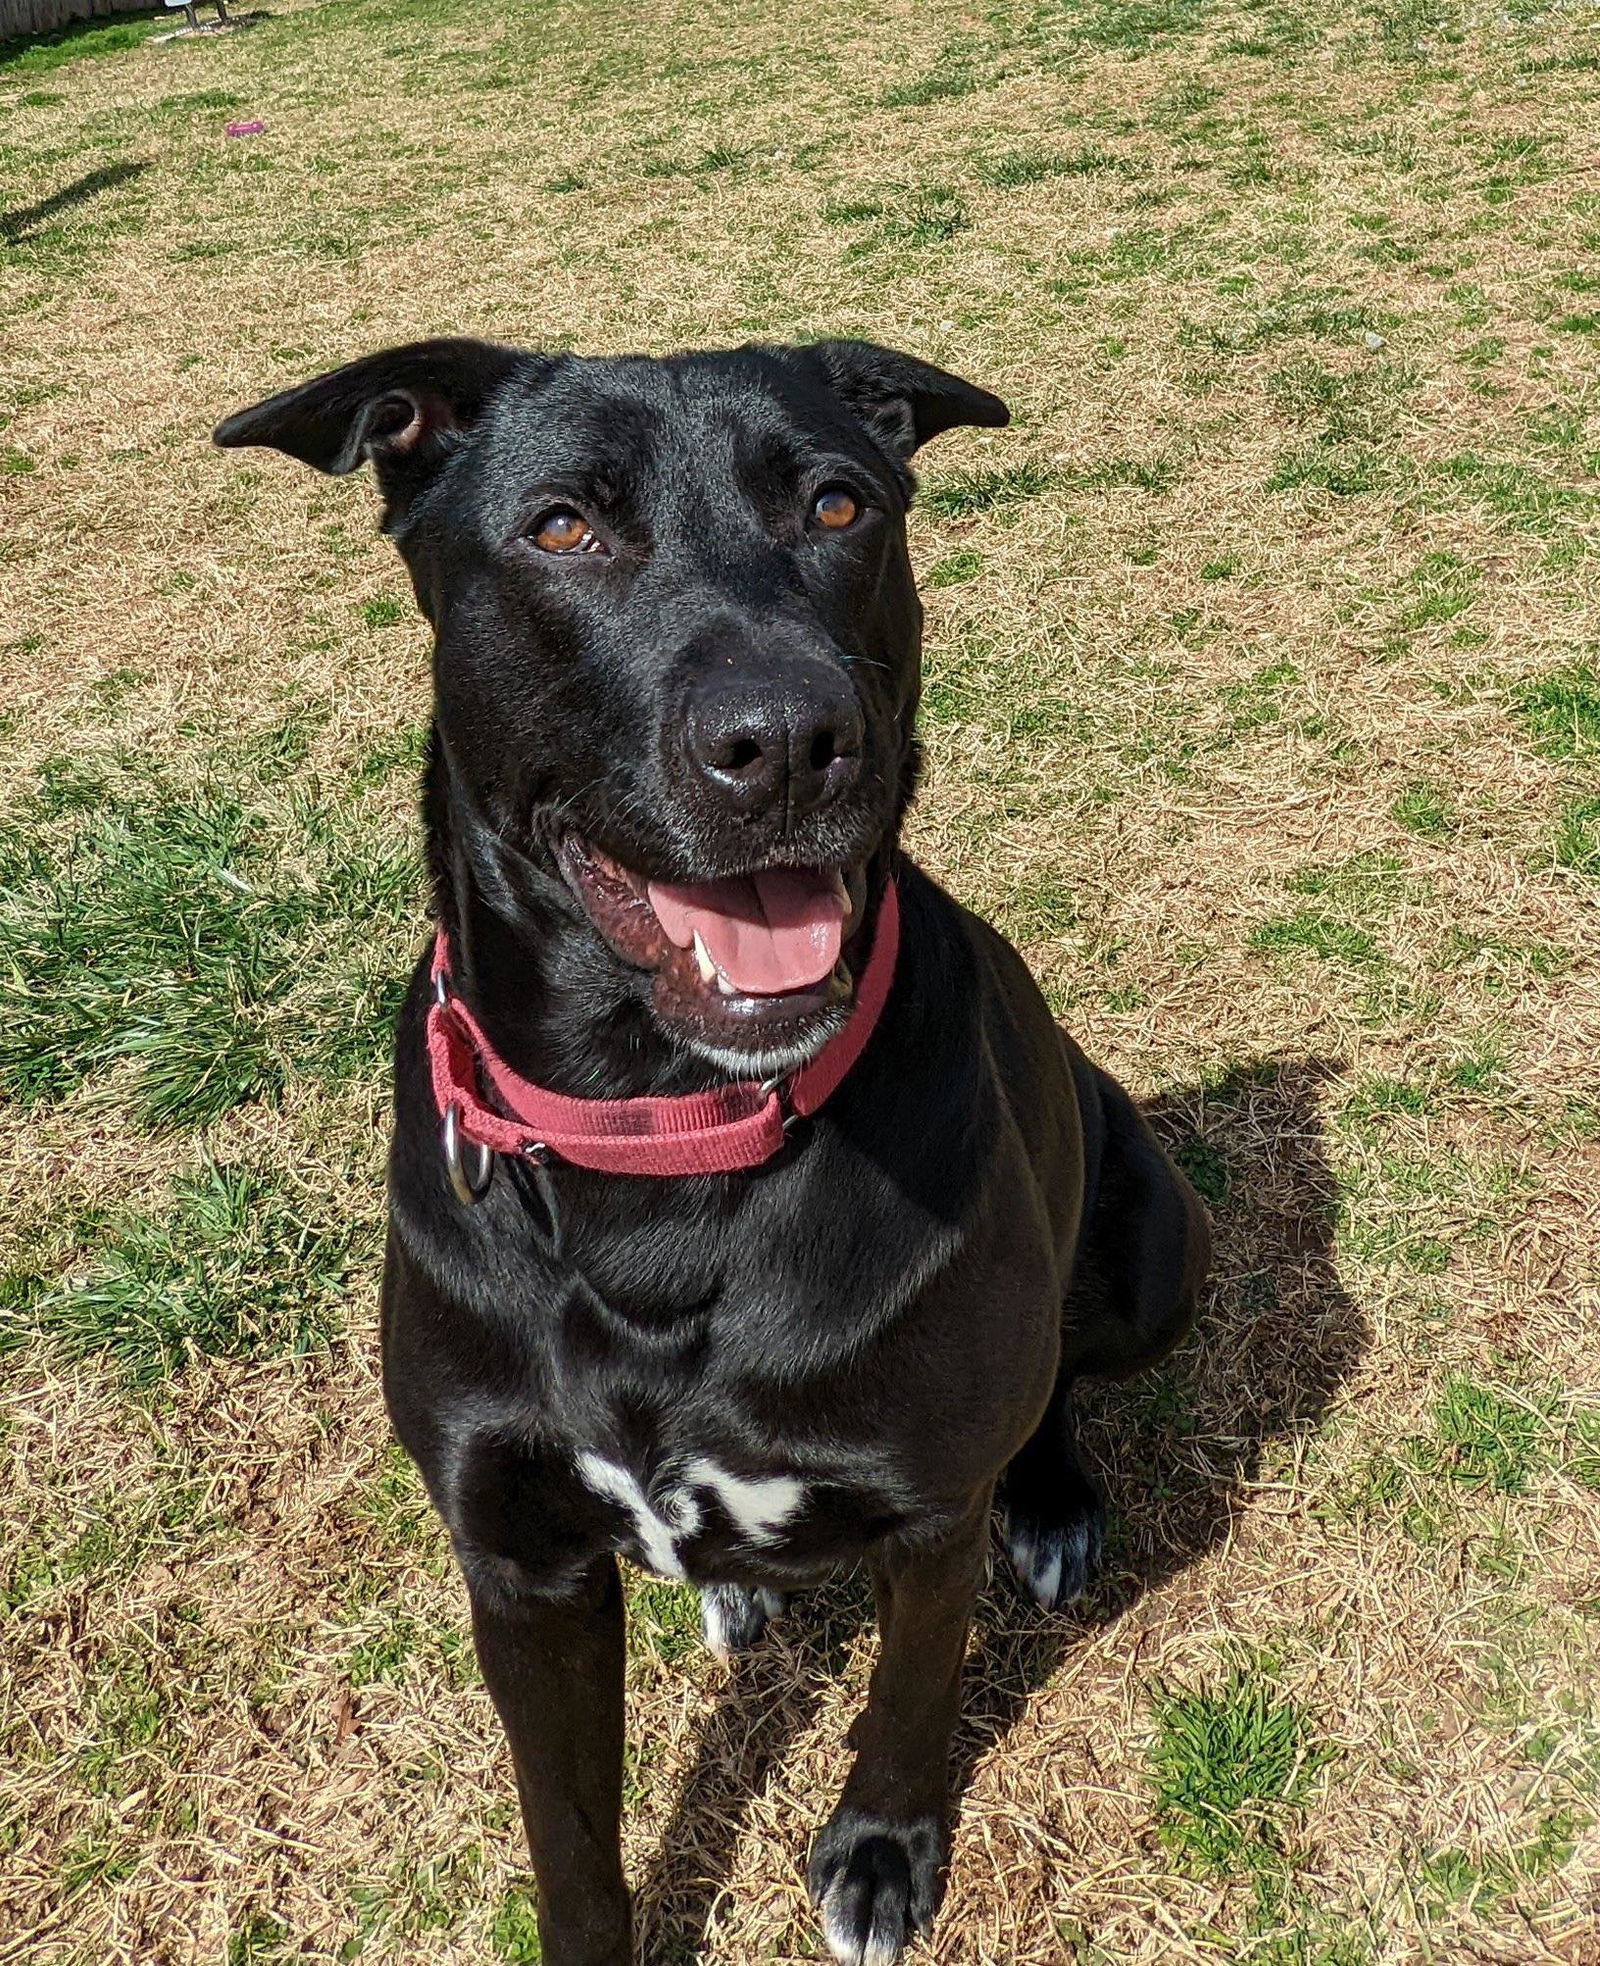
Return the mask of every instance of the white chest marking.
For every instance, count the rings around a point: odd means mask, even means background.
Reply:
[[[660,1575],[682,1581],[686,1575],[677,1547],[679,1541],[697,1534],[705,1517],[700,1493],[708,1491],[720,1503],[737,1533],[746,1541],[758,1544],[774,1541],[805,1500],[805,1485],[796,1478],[784,1476],[749,1479],[731,1474],[702,1456],[685,1465],[680,1478],[653,1503],[632,1471],[587,1450],[578,1455],[576,1466],[581,1479],[593,1492],[619,1505],[632,1517],[639,1547],[646,1564]]]
[[[743,1539],[757,1543],[774,1541],[787,1521],[797,1512],[805,1497],[804,1484],[794,1477],[782,1476],[747,1479],[733,1475],[707,1459],[697,1457],[685,1470],[685,1480],[692,1485],[712,1490]]]

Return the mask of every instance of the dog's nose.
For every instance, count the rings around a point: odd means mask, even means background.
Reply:
[[[684,746],[692,770],[722,803],[751,818],[782,809],[790,822],[822,807],[852,785],[860,771],[864,720],[854,691],[845,673],[820,664],[806,677],[745,682],[708,679],[691,696],[685,709]]]

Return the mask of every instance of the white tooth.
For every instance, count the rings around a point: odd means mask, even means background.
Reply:
[[[719,993],[725,997],[731,997],[738,994],[733,983],[718,970],[716,974],[716,980]]]
[[[717,968],[704,942],[699,930],[694,931],[693,944],[700,977],[703,983],[709,983],[718,977]]]

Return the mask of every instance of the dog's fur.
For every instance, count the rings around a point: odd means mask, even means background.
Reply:
[[[730,1036],[683,1013],[598,930],[560,857],[575,836],[646,878],[684,882],[778,865],[860,871],[857,960],[892,871],[904,929],[892,997],[866,1052],[831,1101],[759,1171],[662,1180],[501,1163],[480,1206],[451,1194],[423,1049],[428,965],[419,963],[400,1022],[383,1317],[384,1383],[393,1420],[451,1533],[470,1594],[478,1654],[510,1742],[538,1884],[546,1966],[625,1966],[631,1916],[619,1858],[624,1642],[618,1551],[701,1587],[708,1639],[724,1653],[752,1642],[787,1592],[865,1559],[876,1591],[882,1645],[841,1800],[815,1846],[809,1880],[834,1957],[853,1966],[887,1966],[936,1910],[947,1843],[947,1763],[964,1645],[997,1495],[1012,1564],[1046,1609],[1083,1591],[1099,1548],[1102,1509],[1074,1454],[1071,1385],[1080,1372],[1124,1374],[1156,1360],[1188,1326],[1210,1249],[1203,1209],[1123,1091],[1059,1032],[1019,956],[904,858],[897,837],[915,782],[921,619],[904,539],[912,451],[952,423],[1006,421],[998,399],[921,362],[858,342],[593,361],[448,340],[384,352],[229,418],[218,442],[272,445],[329,472],[375,463],[386,516],[436,637],[436,708],[424,799],[435,907],[453,942],[457,986],[502,1056],[526,1077],[576,1096],[672,1095],[813,1056],[846,1016],[838,1000]],[[725,684],[792,719],[819,695],[853,705],[840,780],[746,811],[684,751],[685,703]],[[528,526],[553,502],[594,522],[596,550],[554,558],[529,543]],[[807,519],[818,484],[844,482],[861,516],[835,538]]]

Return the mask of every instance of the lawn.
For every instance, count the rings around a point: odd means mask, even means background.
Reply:
[[[910,348],[1005,394],[1013,426],[935,445],[912,535],[929,615],[919,856],[1016,939],[1079,1039],[1146,1099],[1216,1213],[1219,1260],[1196,1336],[1156,1378],[1089,1396],[1088,1447],[1115,1503],[1105,1581],[1079,1616],[1041,1619],[997,1569],[970,1652],[953,1883],[929,1958],[955,1966],[1373,1966],[1600,1962],[1600,178],[1600,16],[1535,0],[994,0],[985,5],[278,0],[250,32],[158,46],[142,17],[0,48],[0,1371],[0,1962],[530,1962],[539,1956],[511,1785],[442,1537],[387,1433],[374,1373],[388,1021],[424,927],[414,814],[428,647],[366,484],[207,446],[218,415],[380,343],[448,331],[595,350],[857,333]],[[627,1850],[652,1963],[817,1961],[802,1861],[837,1787],[872,1648],[858,1581],[806,1600],[732,1680],[702,1652],[686,1592],[635,1581]]]

